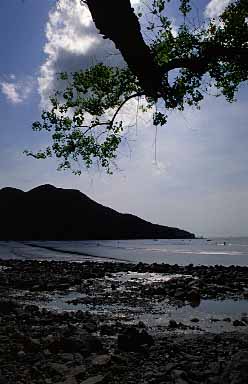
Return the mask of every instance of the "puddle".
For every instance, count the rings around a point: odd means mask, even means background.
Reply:
[[[151,303],[150,306],[138,301],[136,306],[123,305],[117,304],[105,304],[95,305],[91,303],[81,303],[75,304],[69,302],[72,300],[79,299],[83,299],[88,296],[75,292],[71,292],[66,295],[55,294],[49,296],[50,300],[39,304],[43,307],[59,311],[73,311],[78,310],[87,311],[99,315],[106,315],[109,320],[121,319],[128,323],[136,323],[141,320],[151,331],[159,328],[166,330],[170,320],[172,319],[182,323],[187,326],[196,328],[196,331],[205,330],[217,333],[225,331],[232,331],[237,330],[248,331],[248,326],[244,327],[239,326],[234,328],[233,324],[233,320],[239,320],[243,317],[248,317],[248,300],[239,300],[241,301],[229,300],[218,301],[212,300],[203,300],[197,308],[193,308],[189,305],[176,306],[169,304],[167,300],[157,303]],[[198,319],[192,323],[191,319]],[[188,332],[192,332],[190,329]]]
[[[239,320],[243,317],[248,318],[248,300],[242,300],[238,301],[232,300],[225,300],[221,301],[211,300],[203,300],[197,308],[193,308],[189,305],[178,307],[173,306],[165,302],[154,308],[153,313],[144,313],[140,318],[148,327],[166,327],[171,319],[172,319],[182,323],[188,326],[195,326],[203,330],[217,333],[225,331],[229,331],[240,330],[248,332],[248,326],[233,326],[233,320]],[[198,321],[190,321],[193,319]]]
[[[202,312],[205,313],[209,313],[218,315],[219,314],[232,315],[238,313],[248,313],[248,300],[239,300],[228,299],[224,300],[204,300],[202,301],[197,309]]]
[[[39,302],[39,306],[58,311],[73,311],[80,310],[84,312],[87,311],[99,315],[104,315],[108,321],[113,321],[117,319],[128,322],[137,322],[141,320],[151,329],[163,328],[165,332],[170,320],[172,319],[189,327],[194,327],[199,330],[206,330],[212,332],[234,331],[240,329],[243,331],[248,331],[248,325],[233,327],[233,320],[240,320],[244,314],[248,313],[248,300],[236,300],[232,299],[222,300],[202,300],[198,306],[193,307],[188,304],[178,306],[170,304],[168,300],[159,301],[154,298],[147,299],[140,297],[140,290],[143,285],[158,284],[174,279],[183,278],[194,278],[190,275],[148,273],[126,272],[112,274],[105,278],[101,279],[89,280],[89,286],[87,286],[88,291],[82,291],[82,293],[75,291],[45,293]],[[195,318],[194,322],[190,321]]]

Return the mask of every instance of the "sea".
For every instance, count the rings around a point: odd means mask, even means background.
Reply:
[[[197,265],[222,265],[229,266],[231,265],[248,266],[248,237],[224,237],[222,238],[186,239],[169,240],[165,239],[119,240],[62,241],[25,241],[21,242],[13,241],[0,241],[0,259],[6,259],[39,260],[62,260],[78,262],[91,261],[100,261],[126,262],[137,263],[141,262],[150,264],[155,263],[162,263],[184,265],[192,264]]]

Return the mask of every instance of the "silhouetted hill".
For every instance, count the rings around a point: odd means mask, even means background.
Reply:
[[[153,224],[131,214],[122,214],[110,208],[101,205],[94,201],[84,194],[77,190],[57,188],[51,185],[41,185],[27,192],[24,192],[18,189],[6,187],[0,190],[0,210],[1,214],[0,227],[0,240],[76,240],[91,239],[156,238],[194,238],[194,235],[186,231],[175,228]]]

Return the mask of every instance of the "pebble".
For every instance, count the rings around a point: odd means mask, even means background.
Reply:
[[[98,376],[91,377],[83,381],[82,380],[80,384],[98,384],[103,383],[104,379],[104,376],[100,375],[96,375]]]

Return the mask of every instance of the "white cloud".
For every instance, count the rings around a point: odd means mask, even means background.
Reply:
[[[12,74],[9,76],[10,80],[11,81],[6,81],[4,80],[0,81],[0,85],[1,91],[5,96],[10,103],[15,104],[19,104],[25,101],[29,96],[32,91],[34,86],[34,82],[32,78],[28,77],[24,80],[16,81],[16,76]]]
[[[2,92],[12,104],[17,104],[23,101],[22,100],[17,90],[17,88],[15,84],[6,82],[1,82],[1,88]]]
[[[93,65],[98,61],[113,65],[123,65],[124,62],[119,52],[111,41],[102,37],[98,32],[92,20],[91,15],[87,7],[81,4],[80,0],[60,0],[50,12],[48,21],[46,25],[46,42],[44,48],[44,52],[47,57],[40,69],[40,75],[38,79],[39,91],[41,98],[41,106],[46,105],[51,95],[62,86],[57,78],[59,73],[64,71],[71,72],[77,71]],[[131,4],[136,8],[141,0],[131,0]]]
[[[205,16],[211,18],[215,18],[221,15],[221,14],[224,10],[232,1],[233,0],[211,0],[207,5],[205,9]]]
[[[41,104],[46,105],[48,99],[55,89],[59,89],[61,85],[57,78],[57,74],[64,71],[71,72],[77,71],[86,68],[99,61],[114,65],[117,63],[123,63],[123,60],[111,41],[103,38],[98,32],[92,20],[91,15],[87,7],[82,5],[79,0],[62,0],[50,11],[48,21],[46,27],[46,43],[44,47],[44,51],[47,56],[46,60],[41,67],[40,74],[38,80],[41,99]]]

